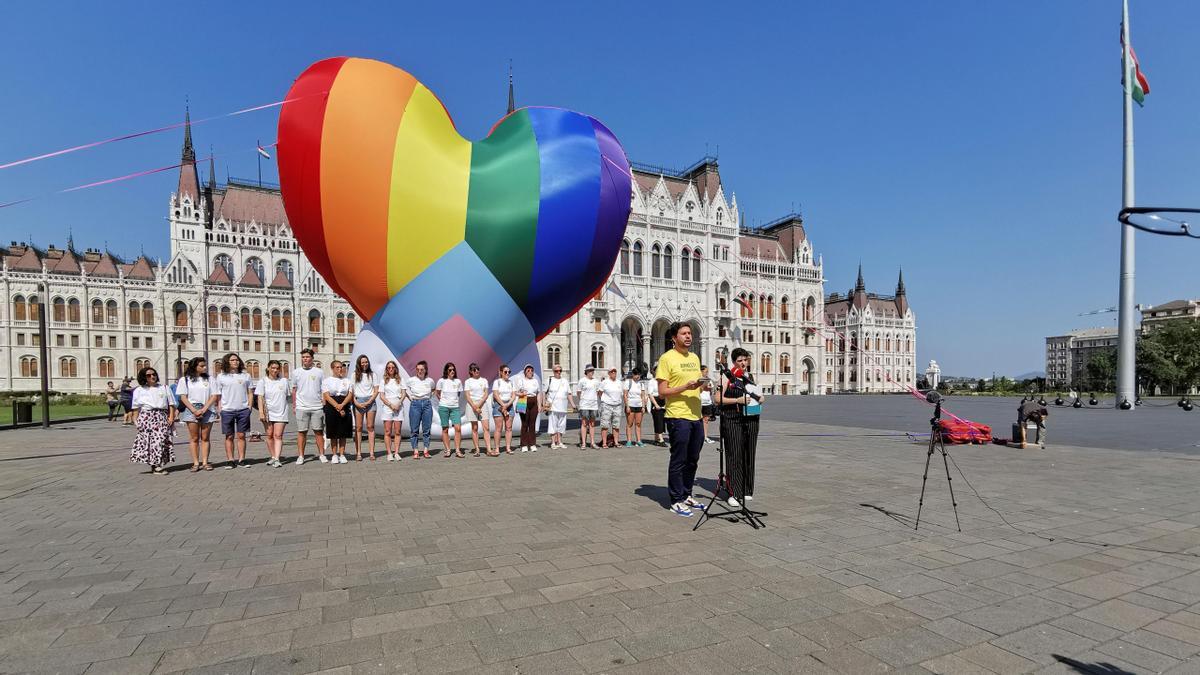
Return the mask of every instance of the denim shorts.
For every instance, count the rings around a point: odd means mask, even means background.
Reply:
[[[216,417],[216,411],[211,408],[204,412],[198,420],[188,407],[181,407],[178,420],[185,423],[190,423],[197,422],[201,424],[209,424],[214,422]]]
[[[355,409],[362,412],[369,412],[375,410],[376,408],[377,401],[372,401],[369,406],[363,407],[363,406],[370,397],[364,397],[354,396]]]
[[[242,433],[248,432],[250,428],[250,422],[251,412],[249,408],[245,408],[240,410],[221,412],[221,423],[222,433],[226,436],[232,436],[235,432]]]

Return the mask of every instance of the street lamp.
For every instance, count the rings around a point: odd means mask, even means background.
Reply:
[[[38,322],[40,347],[39,351],[41,364],[40,375],[42,406],[42,427],[47,430],[50,425],[49,402],[49,339],[46,315],[46,296],[49,288],[43,283],[38,283]]]

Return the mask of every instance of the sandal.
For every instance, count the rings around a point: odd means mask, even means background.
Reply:
[[[460,458],[464,458],[466,456],[464,452],[460,450],[456,452],[456,457]]]
[[[200,469],[200,465],[194,463],[191,467],[189,471],[190,472],[194,473],[199,471]]]
[[[361,454],[356,454],[356,461],[360,462],[362,461],[362,457]]]
[[[202,467],[204,471],[212,471],[215,469],[210,464],[206,463],[202,465]]]
[[[424,458],[431,458],[431,456],[428,450],[425,450],[424,453]]]
[[[446,450],[443,455],[443,457],[447,458],[451,457],[452,453],[450,450]]]

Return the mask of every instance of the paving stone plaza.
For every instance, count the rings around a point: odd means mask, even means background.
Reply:
[[[188,474],[185,444],[170,475],[153,477],[128,461],[129,430],[101,421],[0,433],[0,671],[74,673],[702,673],[706,672],[841,673],[1200,672],[1200,513],[1196,455],[1053,446],[1044,451],[952,446],[951,455],[991,509],[953,472],[963,532],[957,532],[941,463],[932,465],[920,531],[913,530],[925,445],[883,431],[770,420],[762,426],[755,506],[769,513],[766,530],[713,519],[699,528],[666,510],[666,450],[650,447],[600,451],[558,450],[499,457],[293,466]],[[701,458],[701,493],[713,487],[718,455],[710,444]],[[261,462],[266,450],[254,442],[250,455]]]

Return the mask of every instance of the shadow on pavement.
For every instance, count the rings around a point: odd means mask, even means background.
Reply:
[[[1109,663],[1087,663],[1079,661],[1075,659],[1057,654],[1052,654],[1053,658],[1067,666],[1081,673],[1086,673],[1090,675],[1136,675],[1133,673]]]

